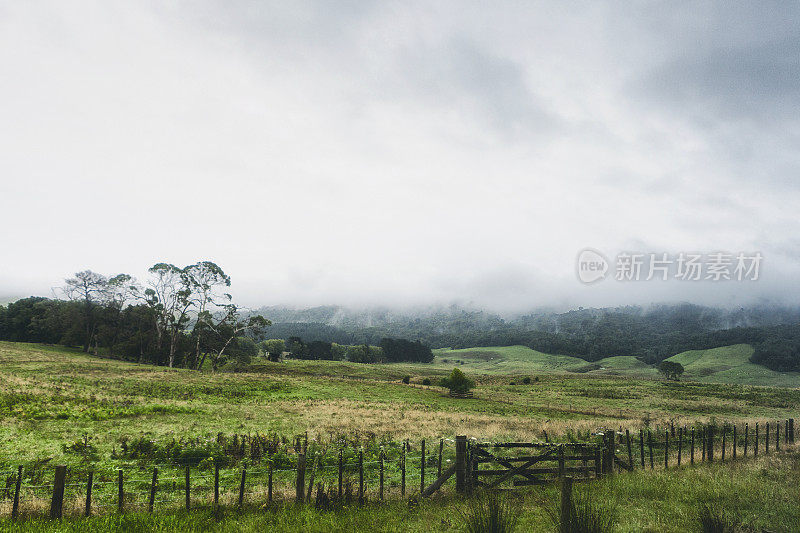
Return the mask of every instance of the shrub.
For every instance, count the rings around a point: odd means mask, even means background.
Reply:
[[[428,378],[424,378],[422,382],[422,385],[429,386],[431,385],[431,380]]]
[[[683,373],[685,368],[679,363],[665,360],[660,363],[658,367],[659,372],[665,376],[667,380],[671,380],[678,381]]]
[[[67,453],[79,455],[83,461],[98,461],[99,455],[97,448],[91,443],[92,436],[84,435],[82,439],[77,440],[70,444],[62,444],[62,449],[64,453]]]
[[[531,383],[531,378],[529,377],[524,377],[522,381],[523,384],[528,385]]]
[[[410,382],[411,377],[407,375],[402,378],[402,382],[405,384],[409,384]]]
[[[561,518],[560,508],[556,507],[547,511],[557,531],[568,533],[610,533],[616,521],[616,507],[604,501],[594,501],[590,495],[575,492],[573,497],[568,515],[568,523],[562,523]]]
[[[508,385],[515,386],[516,384],[516,382],[512,381],[508,383],[510,384]]]
[[[466,393],[475,386],[475,382],[466,377],[464,373],[455,367],[447,378],[443,378],[440,382],[440,386],[447,388],[454,393]]]
[[[520,514],[519,510],[512,506],[508,499],[502,497],[496,493],[488,493],[469,501],[469,507],[461,513],[465,523],[465,530],[469,533],[510,533],[516,528]]]

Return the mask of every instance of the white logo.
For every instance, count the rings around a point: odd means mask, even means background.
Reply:
[[[580,252],[577,259],[577,274],[580,281],[589,284],[604,279],[609,269],[609,264],[606,258],[599,252],[593,249],[587,248]]]

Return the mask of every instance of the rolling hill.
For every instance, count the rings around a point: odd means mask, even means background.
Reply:
[[[523,346],[507,346],[503,347],[480,347],[454,350],[446,349],[434,350],[436,366],[449,366],[458,365],[475,372],[505,374],[545,372],[563,372],[619,375],[623,376],[659,378],[658,369],[631,356],[620,356],[608,357],[592,363],[576,357],[543,353]],[[667,359],[684,365],[685,371],[682,380],[721,383],[728,383],[790,387],[800,387],[800,373],[795,372],[783,373],[774,371],[748,361],[754,350],[747,343],[704,350],[693,350],[680,353]]]

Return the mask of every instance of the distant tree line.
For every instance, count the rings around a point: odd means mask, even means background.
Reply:
[[[800,316],[797,309],[769,308],[729,311],[687,304],[644,309],[634,306],[610,309],[581,309],[559,314],[543,313],[506,320],[481,312],[456,311],[394,321],[383,315],[339,319],[338,308],[319,308],[291,313],[268,307],[283,319],[332,320],[337,324],[318,322],[278,322],[269,328],[270,337],[281,340],[292,358],[367,362],[432,361],[430,348],[523,345],[542,352],[577,356],[591,362],[610,356],[631,355],[653,365],[680,352],[742,343],[755,346],[751,361],[777,371],[800,371]],[[272,359],[282,356],[254,344],[263,338],[267,320],[234,305],[226,291],[231,279],[214,263],[204,261],[182,268],[164,263],[155,264],[143,284],[124,274],[107,277],[86,270],[65,281],[58,298],[27,298],[0,308],[0,339],[80,346],[83,350],[153,364],[199,368],[207,365],[217,369],[231,359],[244,362],[249,355],[263,351]],[[364,321],[379,325],[362,327]]]
[[[19,300],[0,309],[0,340],[23,342],[38,342],[79,347],[85,352],[149,364],[197,369],[207,366],[216,369],[233,359],[243,363],[259,352],[255,340],[259,339],[270,322],[260,315],[248,313],[232,302],[232,296],[225,291],[231,284],[230,277],[214,262],[202,261],[182,268],[166,263],[155,264],[148,270],[149,278],[141,283],[125,273],[109,277],[88,270],[77,273],[55,291],[57,298],[32,297]]]
[[[338,361],[345,360],[360,363],[432,362],[434,358],[431,348],[418,341],[411,341],[403,339],[382,338],[379,345],[359,344],[347,345],[331,342],[316,340],[305,342],[300,336],[292,336],[285,342],[285,348],[289,356],[296,359],[315,360],[333,360]],[[273,339],[264,343],[277,343],[282,341]]]
[[[434,348],[523,345],[542,352],[576,356],[591,362],[610,356],[629,355],[654,365],[680,352],[695,349],[706,349],[735,344],[752,344],[756,350],[750,361],[778,371],[800,371],[800,323],[795,309],[762,308],[747,311],[725,312],[717,309],[686,304],[671,306],[658,306],[646,311],[638,307],[606,309],[582,309],[560,314],[544,314],[518,318],[508,322],[488,317],[484,314],[464,312],[401,321],[394,323],[386,321],[379,326],[356,327],[347,322],[341,327],[319,322],[284,322],[274,325],[271,330],[286,338],[294,336],[349,345],[367,344],[376,346],[384,338],[397,336],[416,338],[426,345]],[[323,307],[317,314],[310,311],[298,316],[318,317],[331,316],[331,310]],[[758,324],[749,327],[735,324]],[[791,324],[774,324],[783,320]]]

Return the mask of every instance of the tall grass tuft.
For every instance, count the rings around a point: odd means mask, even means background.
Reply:
[[[698,515],[698,519],[703,533],[732,533],[737,531],[738,521],[736,517],[724,510],[721,506],[713,504],[705,503],[700,508]]]
[[[486,493],[470,500],[468,508],[460,513],[465,523],[465,532],[470,533],[510,533],[514,531],[519,520],[520,512],[508,499],[496,493]]]
[[[606,502],[596,501],[587,493],[582,494],[575,492],[573,497],[568,515],[567,523],[562,523],[560,510],[559,506],[547,511],[556,528],[561,533],[609,533],[613,530],[617,517],[616,509],[614,505]]]

